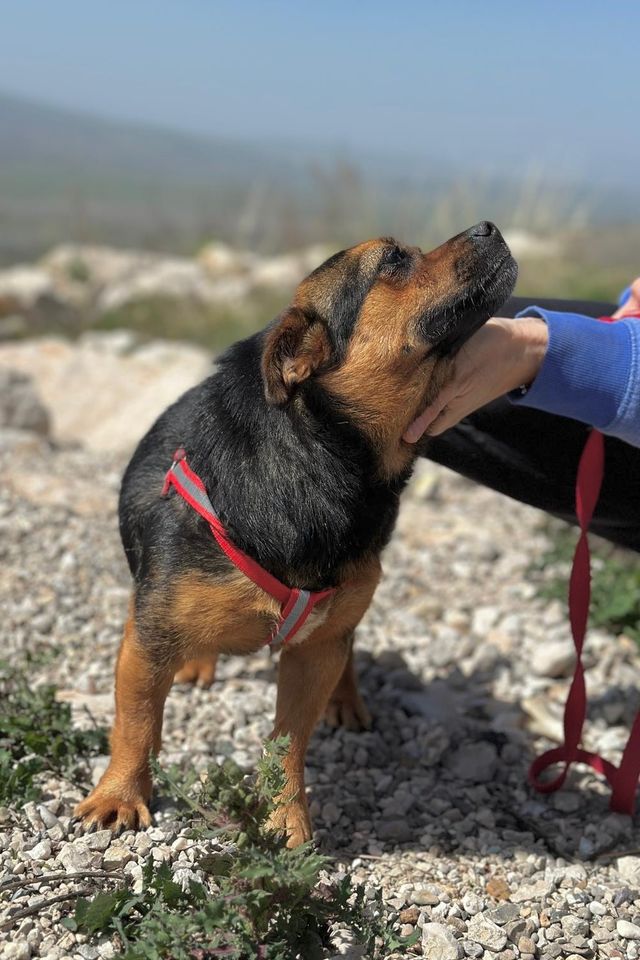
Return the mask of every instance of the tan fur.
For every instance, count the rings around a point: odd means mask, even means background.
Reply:
[[[151,752],[158,753],[160,747],[164,702],[172,682],[174,670],[169,667],[161,669],[151,662],[139,643],[132,611],[125,627],[124,635],[117,659],[115,692],[116,706],[115,720],[111,735],[111,760],[107,770],[90,796],[76,807],[75,815],[83,818],[86,824],[126,829],[149,826],[151,821],[148,805],[151,793],[151,781],[148,758]]]

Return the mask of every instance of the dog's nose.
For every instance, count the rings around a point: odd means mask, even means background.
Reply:
[[[471,227],[467,232],[468,236],[481,238],[490,237],[497,233],[497,229],[495,225],[488,221],[482,221]]]

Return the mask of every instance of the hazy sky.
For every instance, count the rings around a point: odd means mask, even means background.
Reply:
[[[603,181],[632,183],[640,166],[640,2],[636,0],[510,0],[397,0],[393,2],[334,0],[172,0],[1,0],[0,90],[119,118],[148,121],[197,133],[320,142],[359,152],[374,149],[438,158],[468,169],[489,170],[538,165],[544,173],[598,175]]]

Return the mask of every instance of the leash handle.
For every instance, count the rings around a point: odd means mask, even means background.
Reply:
[[[616,767],[599,755],[583,749],[579,746],[586,716],[586,692],[582,654],[587,627],[591,595],[591,568],[588,531],[600,493],[604,472],[604,436],[595,429],[590,433],[580,459],[576,480],[575,503],[580,532],[574,555],[569,585],[569,613],[572,636],[576,652],[576,666],[564,713],[564,742],[561,746],[548,750],[534,760],[529,769],[528,781],[539,793],[549,793],[559,789],[564,783],[573,762],[584,763],[606,778],[612,788],[610,807],[612,811],[634,815],[637,784],[640,777],[640,711],[636,716],[620,765]],[[559,774],[552,780],[541,780],[540,776],[550,767],[557,764],[564,765]],[[614,318],[602,317],[603,322],[613,322]]]

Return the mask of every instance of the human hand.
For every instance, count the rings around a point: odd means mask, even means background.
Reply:
[[[542,319],[532,317],[518,319],[492,318],[467,342],[456,358],[453,378],[440,392],[434,402],[410,424],[402,438],[408,443],[416,443],[426,431],[433,436],[440,434],[480,407],[522,385],[529,384],[534,380],[546,352],[548,341],[547,325]]]
[[[630,294],[624,305],[614,312],[612,316],[618,320],[627,316],[640,314],[640,276],[631,285]]]

